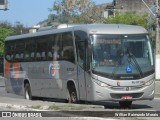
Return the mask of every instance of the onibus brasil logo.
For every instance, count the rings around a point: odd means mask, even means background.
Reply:
[[[50,63],[49,66],[49,73],[51,78],[53,78],[56,74],[56,70],[59,70],[60,68],[59,64],[54,64]]]

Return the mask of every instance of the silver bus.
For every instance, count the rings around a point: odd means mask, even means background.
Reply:
[[[56,27],[51,27],[46,29],[42,29],[35,33],[7,37],[5,41],[5,50],[4,71],[6,91],[24,96],[25,98],[30,100],[36,97],[58,98],[67,100],[69,102],[75,103],[79,101],[89,101],[93,102],[98,101],[117,101],[123,107],[129,107],[132,103],[132,101],[139,100],[153,100],[155,91],[155,87],[154,76],[155,78],[153,52],[151,42],[149,38],[148,33],[145,29],[139,26],[116,24],[101,24],[71,25],[63,24]]]

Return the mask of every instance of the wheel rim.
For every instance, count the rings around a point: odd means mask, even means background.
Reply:
[[[77,96],[75,92],[72,92],[71,95],[71,101],[74,103],[76,103],[77,99]]]

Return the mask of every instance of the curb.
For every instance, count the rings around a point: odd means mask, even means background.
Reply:
[[[31,106],[17,105],[2,103],[0,103],[0,107],[3,107],[1,108],[5,107],[6,108],[20,110],[21,112],[26,111],[30,111],[28,112],[33,111],[38,111],[36,112],[41,111],[53,111],[58,112],[60,111],[53,110],[39,109],[33,109],[28,107],[32,107]],[[82,116],[78,117],[74,117],[74,114],[73,117],[70,117],[68,116],[71,114],[67,114],[63,113],[65,114],[63,115],[67,117],[60,117],[63,118],[68,118],[72,119],[73,118],[73,120],[75,119],[80,120],[124,120],[120,118],[115,119],[114,117],[112,118],[113,117],[105,118],[96,116],[98,117],[84,117]],[[42,107],[47,107],[45,106],[44,106]],[[54,118],[53,116],[52,118]],[[55,118],[57,118],[56,116]]]
[[[74,107],[74,105],[67,104],[65,107],[65,104],[62,104],[58,105],[54,103],[50,105],[42,105],[32,104],[34,105],[30,104],[26,105],[20,104],[16,104],[16,105],[13,103],[1,103],[0,101],[0,107],[8,108],[13,109],[28,111],[60,111],[62,108],[62,112],[63,110],[65,111],[67,110],[66,107],[67,107],[71,108],[69,110],[77,110],[79,109],[81,112],[81,107],[85,107],[85,105],[76,105],[76,103]],[[84,110],[93,109],[95,108],[100,109],[104,109],[104,106],[90,105],[89,106],[83,109]],[[73,109],[75,106],[77,109]],[[58,110],[57,108],[58,106]]]
[[[20,105],[16,105],[4,103],[0,103],[0,107],[2,107],[7,108],[20,110],[25,111],[40,111],[36,109],[29,108],[29,106]],[[41,110],[44,111],[46,110]]]

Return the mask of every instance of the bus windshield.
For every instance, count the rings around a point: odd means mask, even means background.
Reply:
[[[93,46],[92,59],[92,72],[98,75],[104,75],[109,77],[113,79],[135,79],[134,75],[135,76],[139,78],[141,78],[153,72],[154,70],[153,53],[150,41],[148,35],[144,34],[134,35],[102,35],[98,34],[100,35],[92,35]]]

